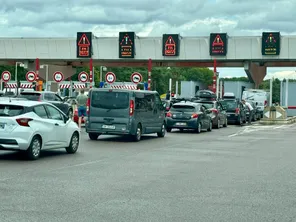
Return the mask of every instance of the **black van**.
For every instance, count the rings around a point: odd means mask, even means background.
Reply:
[[[101,134],[118,135],[131,135],[135,141],[140,141],[143,134],[157,133],[158,137],[164,137],[166,132],[165,121],[165,107],[162,102],[159,95],[156,91],[132,90],[99,88],[101,89],[94,89],[89,92],[88,113],[85,126],[90,139],[95,141]]]

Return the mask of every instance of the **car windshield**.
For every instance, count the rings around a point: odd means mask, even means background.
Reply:
[[[237,108],[237,102],[235,101],[228,100],[230,101],[225,100],[227,101],[223,101],[223,103],[222,103],[226,108],[228,110],[233,110]]]
[[[129,106],[129,93],[127,92],[102,91],[95,91],[92,93],[91,102],[91,106],[93,107],[107,109],[127,109]]]
[[[34,101],[39,99],[40,95],[40,93],[33,92],[27,93],[28,92],[24,93],[23,92],[17,97],[24,98],[25,98],[29,100],[33,100]]]
[[[23,113],[24,109],[24,107],[22,106],[12,105],[0,104],[0,117],[3,116],[8,116],[12,117],[13,116],[17,116]]]
[[[202,105],[203,105],[208,109],[214,108],[214,103],[202,103]]]
[[[195,111],[195,107],[194,106],[186,105],[173,105],[171,109],[171,111],[182,112],[193,112]]]

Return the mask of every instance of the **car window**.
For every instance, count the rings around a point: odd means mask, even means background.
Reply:
[[[54,95],[55,97],[55,101],[63,102],[62,101],[62,100],[58,95]]]
[[[39,117],[43,118],[48,119],[48,115],[44,106],[43,105],[41,106],[37,106],[33,108],[33,112],[39,116]]]
[[[61,120],[62,122],[63,118],[63,117],[59,110],[58,110],[55,108],[49,105],[46,106],[49,113],[50,119],[59,120]]]
[[[155,98],[154,94],[145,94],[145,102],[147,107],[147,111],[148,109],[149,111],[153,110],[155,101]]]
[[[52,93],[45,93],[44,96],[44,100],[50,101],[54,101],[55,99],[55,95]]]
[[[10,105],[0,104],[0,117],[3,116],[17,116],[21,114],[23,114],[24,111],[24,107],[22,106],[14,105]]]
[[[130,98],[130,94],[127,92],[107,91],[94,91],[93,93],[92,91],[91,102],[91,106],[96,108],[109,109],[127,109],[129,108]]]
[[[171,107],[171,111],[182,112],[194,112],[196,111],[196,107],[195,106],[187,105],[174,105]]]
[[[214,103],[201,103],[208,109],[210,109],[215,107]]]

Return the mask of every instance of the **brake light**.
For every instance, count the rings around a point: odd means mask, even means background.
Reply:
[[[218,114],[218,110],[217,109],[213,109],[212,111],[214,114]]]
[[[235,111],[236,114],[239,114],[240,113],[240,109],[238,108],[236,108]]]
[[[166,107],[166,111],[169,111],[171,109],[168,107]]]
[[[90,102],[90,98],[87,99],[86,110],[87,114],[89,114],[89,110]]]
[[[26,118],[18,118],[20,119],[16,119],[17,123],[21,126],[27,127],[31,127],[29,125],[29,122],[33,120],[34,119]]]
[[[193,118],[198,118],[198,114],[194,114],[190,117]]]
[[[166,115],[166,117],[172,117],[172,113],[170,112],[169,111]]]
[[[134,113],[134,101],[132,100],[130,100],[129,114],[131,117]]]
[[[267,100],[265,100],[264,105],[267,106]]]

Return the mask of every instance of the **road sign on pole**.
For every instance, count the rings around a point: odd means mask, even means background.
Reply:
[[[138,83],[142,82],[142,75],[140,73],[136,72],[134,72],[131,76],[131,81],[136,84],[140,84]]]
[[[105,81],[110,84],[114,83],[116,80],[116,75],[112,72],[107,72],[105,76]]]
[[[64,76],[62,72],[58,71],[56,71],[55,73],[54,71],[53,78],[55,81],[56,82],[58,83],[63,81],[64,80]]]
[[[4,81],[2,82],[6,82],[5,83],[10,81],[11,79],[11,73],[8,71],[3,71],[2,74],[1,79]]]
[[[26,80],[29,82],[34,82],[35,81],[37,76],[35,72],[33,71],[28,71],[26,74]]]
[[[83,71],[79,73],[78,78],[79,81],[85,83],[88,81],[88,73],[87,73]]]

